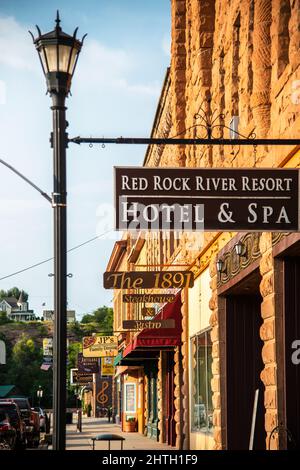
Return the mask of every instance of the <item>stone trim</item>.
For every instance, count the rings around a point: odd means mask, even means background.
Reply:
[[[174,383],[175,387],[174,392],[174,404],[175,410],[174,417],[175,421],[176,443],[176,449],[182,449],[182,429],[181,408],[182,404],[181,385],[181,378],[180,355],[180,350],[178,345],[175,349],[174,358]]]
[[[260,273],[262,277],[260,284],[260,292],[263,299],[261,306],[261,315],[263,319],[263,323],[260,329],[260,336],[264,343],[262,350],[262,357],[264,364],[264,368],[261,374],[261,379],[265,386],[264,398],[265,410],[265,429],[267,434],[266,441],[266,448],[268,449],[270,434],[272,430],[278,425],[277,394],[277,366],[276,355],[275,332],[275,300],[274,271],[274,259],[272,255],[272,233],[262,233],[260,240],[260,249],[262,257],[260,265]],[[278,449],[278,439],[271,440],[271,450]]]

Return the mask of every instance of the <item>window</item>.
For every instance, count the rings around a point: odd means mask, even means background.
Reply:
[[[125,383],[125,404],[124,402],[125,413],[135,413],[136,411],[136,384],[134,383]]]
[[[212,432],[213,428],[212,417],[213,413],[211,384],[212,374],[211,370],[212,360],[212,346],[210,336],[210,330],[206,330],[205,332],[197,335],[191,339],[191,361],[192,396],[191,405],[191,425],[192,431]]]

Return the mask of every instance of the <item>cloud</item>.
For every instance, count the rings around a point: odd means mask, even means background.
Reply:
[[[120,88],[128,92],[128,93],[148,95],[158,97],[159,95],[160,90],[160,86],[158,82],[157,81],[152,84],[142,84],[132,85],[125,79],[120,79],[116,81],[115,80],[115,85]]]
[[[9,16],[10,17],[0,17],[0,64],[1,64],[20,70],[37,70],[40,68],[33,45],[27,29],[18,23],[14,18]]]
[[[79,66],[76,72],[76,84],[85,88],[88,84],[94,86],[96,85],[95,89],[99,89],[103,86],[131,94],[140,94],[158,97],[160,89],[158,82],[150,83],[133,83],[128,77],[137,66],[136,60],[126,51],[122,49],[115,49],[105,46],[98,41],[91,39],[86,41],[84,48],[79,59]]]
[[[128,78],[138,65],[137,62],[129,52],[120,48],[111,48],[104,45],[94,39],[90,38],[85,42],[83,50],[79,58],[79,66],[76,72],[76,83],[78,87],[94,86],[98,89],[105,87],[131,94],[135,94],[158,97],[160,89],[158,82],[150,83],[134,83],[133,80]],[[27,28],[16,21],[14,17],[0,17],[0,64],[16,69],[26,71],[38,71],[40,74],[40,65],[30,37]],[[3,102],[5,95],[3,85],[0,90],[0,101]]]

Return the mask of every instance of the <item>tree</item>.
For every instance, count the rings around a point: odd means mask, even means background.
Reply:
[[[4,311],[0,311],[0,325],[8,323],[10,323],[13,321],[11,320],[7,317],[7,313]]]
[[[95,318],[93,314],[87,314],[83,315],[83,316],[81,320],[81,323],[85,324],[87,323],[91,323],[95,321]]]
[[[103,307],[100,307],[91,314],[87,314],[82,317],[81,323],[92,323],[92,322],[96,323],[99,328],[105,333],[111,333],[113,330],[113,309],[109,307],[105,306],[101,306]]]
[[[52,370],[44,371],[40,369],[41,365],[43,362],[43,354],[42,350],[30,337],[23,333],[20,338],[13,347],[9,358],[7,362],[7,373],[5,379],[5,384],[13,384],[19,387],[24,394],[29,397],[32,405],[36,398],[36,393],[40,385],[44,391],[43,398],[43,404],[49,403],[47,404],[51,406],[52,384]]]
[[[14,297],[18,300],[21,293],[22,289],[21,291],[18,287],[14,287],[12,288],[11,288],[6,291],[2,289],[0,291],[0,300],[1,300],[6,297]],[[25,302],[27,302],[28,298],[28,293],[24,291],[23,292],[23,297]]]

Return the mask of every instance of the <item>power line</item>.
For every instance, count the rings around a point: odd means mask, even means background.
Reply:
[[[34,268],[46,263],[54,259],[54,257],[51,257],[35,264],[22,269],[10,274],[0,278],[0,281],[6,279]],[[81,247],[96,240],[109,233],[113,231],[113,229],[110,229],[105,232],[84,242],[69,249],[67,252],[70,252],[80,248]]]
[[[30,180],[24,175],[17,170],[11,165],[2,159],[0,157],[0,163],[7,167],[8,168],[13,172],[16,174],[31,186],[43,196],[46,200],[52,204],[52,200],[50,196],[44,191],[40,188],[34,183]]]

